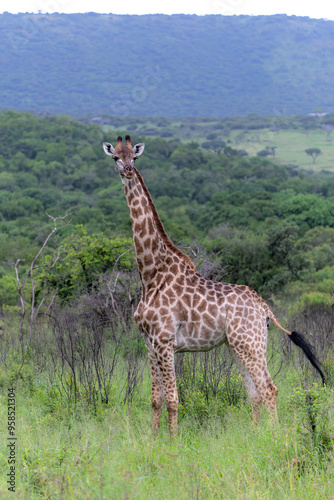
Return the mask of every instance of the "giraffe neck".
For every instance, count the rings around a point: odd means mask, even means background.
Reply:
[[[172,255],[183,261],[190,266],[195,267],[188,257],[175,247],[168,237],[165,231],[149,193],[139,172],[135,168],[135,174],[131,179],[124,181],[124,189],[130,213],[137,264],[138,269],[144,291],[148,289],[156,280],[158,274],[163,272],[164,265],[168,259]]]

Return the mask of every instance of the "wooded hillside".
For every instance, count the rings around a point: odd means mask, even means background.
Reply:
[[[265,295],[283,291],[287,283],[296,283],[293,293],[299,295],[304,291],[316,290],[317,273],[327,266],[334,266],[334,175],[330,172],[303,172],[294,167],[286,166],[274,158],[246,155],[221,139],[221,148],[204,149],[196,142],[181,142],[174,139],[149,138],[132,134],[133,143],[145,141],[146,145],[145,154],[138,161],[138,168],[141,172],[168,233],[175,243],[190,247],[199,244],[224,266],[229,274],[225,280],[248,284]],[[125,135],[125,130],[103,132],[98,125],[83,125],[64,116],[37,118],[27,113],[7,112],[0,114],[0,226],[1,238],[0,301],[7,303],[16,303],[17,295],[12,263],[20,257],[29,262],[50,229],[50,222],[45,212],[57,217],[71,211],[72,225],[52,241],[50,250],[65,242],[71,255],[77,255],[75,248],[85,249],[85,258],[94,263],[90,279],[96,279],[113,257],[114,239],[131,238],[130,219],[120,180],[114,171],[113,162],[103,153],[102,144],[104,140],[114,142],[118,133]],[[334,268],[327,267],[325,285],[321,279],[319,285],[326,301],[330,300],[330,293],[334,278]],[[66,288],[71,294],[75,287],[73,283]],[[124,248],[124,241],[117,240],[117,246]],[[61,283],[68,283],[67,278],[61,275]],[[92,256],[97,247],[99,256]]]
[[[105,113],[117,116],[170,116],[175,117],[198,116],[202,117],[258,114],[306,114],[320,108],[327,112],[334,111],[332,99],[334,88],[333,21],[283,16],[225,16],[157,15],[129,16],[88,14],[16,15],[5,13],[0,16],[0,64],[3,69],[0,82],[0,107],[7,109],[70,114],[76,116]]]

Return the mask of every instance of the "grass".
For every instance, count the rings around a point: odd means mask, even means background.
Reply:
[[[334,151],[333,136],[327,137],[327,133],[322,130],[310,130],[306,131],[298,130],[281,130],[277,133],[267,129],[248,132],[240,135],[239,131],[235,131],[231,134],[232,146],[241,149],[245,149],[249,155],[253,156],[267,147],[276,146],[276,159],[285,164],[290,164],[306,170],[319,171],[323,170],[334,171]],[[316,160],[314,164],[312,158],[305,153],[305,149],[317,147],[323,152]]]
[[[97,417],[82,409],[75,420],[66,418],[66,412],[54,414],[40,403],[39,380],[35,381],[35,389],[30,393],[22,386],[17,388],[17,403],[16,416],[18,441],[17,456],[16,493],[7,491],[6,476],[8,468],[5,446],[2,447],[1,465],[0,498],[17,498],[21,500],[54,499],[109,499],[130,498],[143,499],[208,498],[241,499],[334,499],[334,463],[332,453],[321,454],[306,447],[298,431],[300,416],[289,406],[288,397],[292,390],[284,385],[279,403],[280,425],[270,427],[265,415],[259,428],[252,426],[249,405],[244,405],[238,409],[231,407],[225,412],[223,419],[210,418],[200,427],[192,415],[186,415],[180,422],[179,435],[171,441],[167,428],[167,411],[163,415],[161,428],[157,438],[153,437],[150,430],[149,378],[147,377],[141,400],[128,407],[120,405],[103,409]],[[1,395],[2,444],[6,442],[6,397]]]

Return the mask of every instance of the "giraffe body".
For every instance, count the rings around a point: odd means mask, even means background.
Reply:
[[[174,356],[175,352],[196,351],[207,351],[226,343],[243,379],[251,403],[254,421],[260,420],[261,406],[264,404],[271,418],[276,420],[276,403],[278,391],[271,378],[266,364],[267,327],[271,319],[282,330],[291,336],[290,332],[281,327],[270,308],[256,292],[247,286],[215,282],[201,276],[187,255],[181,252],[168,238],[149,193],[140,174],[134,166],[134,160],[143,152],[144,144],[138,144],[132,148],[129,136],[126,136],[126,145],[122,146],[122,139],[118,137],[116,149],[110,143],[104,143],[104,151],[115,159],[115,169],[121,176],[130,214],[138,269],[142,285],[142,296],[134,315],[135,320],[144,338],[151,367],[152,380],[153,432],[158,430],[163,402],[165,399],[169,415],[169,423],[171,434],[175,434],[177,429],[177,413],[178,401],[174,365]],[[311,360],[315,367],[321,372],[316,364]],[[305,350],[296,340],[291,339]]]

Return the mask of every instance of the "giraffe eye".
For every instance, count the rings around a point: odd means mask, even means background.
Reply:
[[[119,157],[115,156],[113,157],[115,161],[118,161],[119,159]]]

